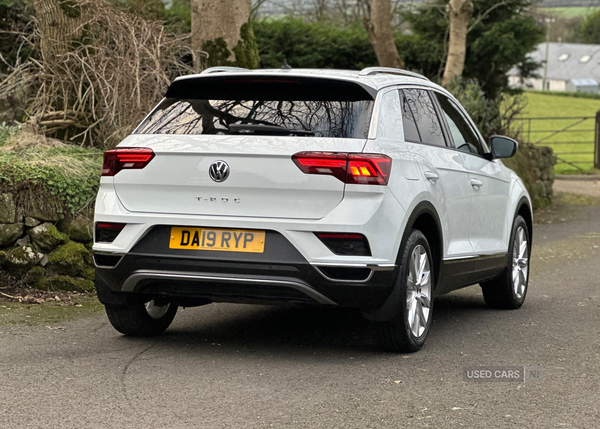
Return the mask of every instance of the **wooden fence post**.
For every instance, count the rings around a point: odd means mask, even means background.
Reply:
[[[599,110],[596,115],[595,128],[595,134],[594,155],[594,169],[600,169],[600,110]]]

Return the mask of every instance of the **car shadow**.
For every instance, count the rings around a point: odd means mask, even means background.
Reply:
[[[175,347],[216,347],[225,350],[233,348],[240,351],[286,354],[308,354],[336,352],[381,354],[374,324],[363,319],[359,310],[342,308],[271,306],[224,304],[212,304],[208,306],[186,309],[177,316],[174,323],[165,334],[154,340]],[[487,308],[480,293],[462,290],[440,297],[435,300],[434,321],[426,346],[443,347],[453,347],[445,343],[449,334],[455,335],[459,332],[468,332],[476,323],[493,324],[493,311]],[[123,341],[148,341],[123,336]]]

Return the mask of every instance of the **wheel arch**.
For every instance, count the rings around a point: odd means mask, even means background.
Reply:
[[[443,257],[443,232],[439,216],[434,206],[429,201],[422,201],[416,205],[408,218],[397,253],[396,264],[396,279],[400,272],[400,259],[402,250],[404,247],[412,230],[417,229],[421,231],[426,237],[430,247],[432,255],[434,268],[434,289],[437,285],[441,264]],[[363,316],[367,319],[373,321],[385,321],[393,319],[397,313],[399,308],[401,298],[400,287],[396,280],[393,290],[386,301],[380,308],[374,309],[363,309]]]
[[[437,285],[441,264],[443,257],[443,234],[440,220],[437,212],[432,204],[424,201],[418,205],[412,213],[407,224],[398,253],[403,247],[412,229],[419,229],[426,237],[430,247],[433,259],[434,267],[434,278],[435,282],[434,289]],[[397,259],[397,264],[400,262]]]
[[[532,246],[533,240],[533,212],[531,208],[530,203],[527,197],[523,196],[519,201],[515,213],[513,217],[513,223],[515,218],[519,215],[523,217],[528,227],[530,247]]]

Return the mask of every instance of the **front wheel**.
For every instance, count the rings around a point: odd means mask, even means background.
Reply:
[[[116,330],[126,335],[133,336],[152,336],[160,334],[166,330],[173,320],[177,311],[177,306],[171,303],[158,303],[153,299],[147,302],[135,302],[120,306],[105,306],[106,311],[109,321]]]
[[[400,307],[398,313],[392,320],[377,323],[378,338],[382,347],[385,351],[401,352],[414,352],[419,350],[424,343],[431,325],[433,304],[433,262],[428,241],[422,232],[418,230],[413,230],[408,238],[402,253],[400,268],[396,286],[400,291]]]
[[[523,305],[528,290],[530,247],[528,226],[522,216],[518,215],[515,219],[511,235],[511,240],[509,248],[509,261],[507,266],[503,273],[497,278],[490,281],[481,283],[481,287],[486,304],[491,308],[508,309],[517,309]]]

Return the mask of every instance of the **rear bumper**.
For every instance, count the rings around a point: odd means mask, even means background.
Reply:
[[[361,308],[377,308],[383,304],[391,292],[397,273],[397,267],[393,265],[342,264],[334,266],[315,266],[309,263],[284,236],[274,231],[267,231],[266,239],[270,244],[262,254],[168,249],[170,226],[156,226],[129,252],[122,256],[114,268],[98,265],[96,271],[96,287],[101,303],[117,305],[131,296],[164,296],[181,305],[192,305],[199,300],[221,302],[237,302],[271,304],[285,303],[300,304],[331,305]],[[101,258],[95,258],[100,264]]]

